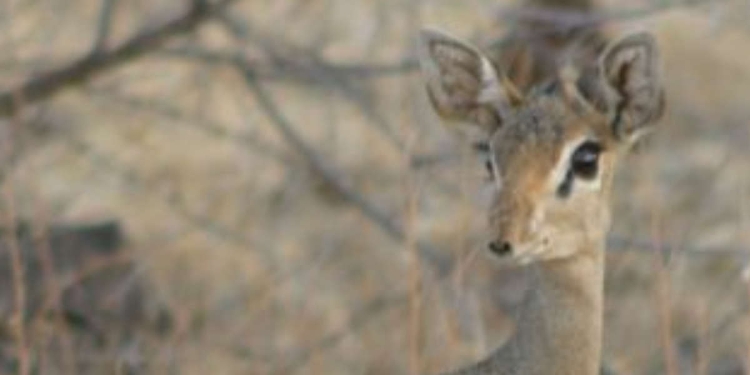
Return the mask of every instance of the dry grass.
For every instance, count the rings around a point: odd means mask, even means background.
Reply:
[[[285,373],[368,374],[434,372],[483,355],[502,340],[507,325],[499,308],[514,288],[471,245],[470,229],[481,224],[466,181],[476,177],[454,151],[454,143],[427,106],[418,76],[412,71],[352,74],[340,67],[383,67],[409,59],[418,25],[436,25],[475,40],[490,40],[499,35],[493,22],[497,1],[244,0],[232,8],[231,17],[244,26],[234,36],[222,23],[209,23],[192,36],[174,40],[167,49],[104,73],[84,85],[63,92],[20,116],[24,131],[21,157],[10,167],[2,209],[15,205],[20,216],[31,217],[41,208],[56,222],[112,215],[124,221],[137,256],[175,316],[173,333],[144,353],[153,373]],[[750,13],[745,4],[726,2],[697,8],[686,7],[616,23],[617,28],[647,27],[654,30],[663,49],[669,108],[658,135],[629,162],[617,179],[613,236],[637,241],[638,246],[618,244],[608,257],[605,361],[620,374],[729,374],[718,368],[747,364],[750,345],[747,285],[740,276],[748,262],[750,219],[750,106],[750,35],[744,23]],[[9,87],[37,69],[63,64],[86,51],[93,41],[99,1],[17,1],[0,8],[0,86]],[[218,53],[239,52],[258,66],[257,81],[284,117],[344,185],[359,192],[402,227],[403,240],[395,239],[349,202],[285,137],[258,95],[231,64],[205,61],[187,53],[199,49]],[[124,40],[137,28],[173,14],[175,1],[118,1],[110,40]],[[440,254],[456,262],[455,272],[443,276],[417,250],[426,241],[438,246]],[[414,166],[411,159],[447,155],[447,161]],[[299,64],[281,72],[275,64],[282,60]],[[653,242],[674,249],[668,255],[654,250]],[[316,62],[331,63],[326,71]]]

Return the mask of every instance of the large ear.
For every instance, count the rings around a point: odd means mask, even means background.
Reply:
[[[501,125],[503,114],[509,110],[509,106],[517,104],[520,100],[518,93],[506,79],[501,78],[495,66],[474,47],[455,38],[438,31],[426,29],[421,32],[418,53],[421,68],[426,80],[427,92],[435,109],[440,116],[446,119],[469,122],[478,125],[489,134]]]
[[[606,93],[607,104],[611,117],[613,132],[616,138],[631,143],[653,128],[655,123],[662,115],[665,103],[660,74],[660,61],[657,46],[653,36],[645,32],[639,32],[627,36],[614,42],[602,53],[599,62]]]

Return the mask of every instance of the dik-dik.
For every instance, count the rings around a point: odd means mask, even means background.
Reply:
[[[491,241],[486,245],[491,253],[527,269],[530,287],[514,315],[515,329],[509,340],[485,359],[451,374],[589,375],[598,373],[601,359],[603,285],[605,240],[612,216],[609,203],[614,171],[622,157],[638,139],[650,132],[663,112],[664,98],[659,73],[659,56],[654,37],[642,31],[608,41],[599,34],[591,39],[605,44],[579,47],[571,36],[569,49],[558,40],[547,39],[550,49],[541,52],[519,42],[490,56],[471,45],[440,31],[426,30],[421,33],[419,57],[430,100],[436,112],[444,119],[473,129],[481,135],[478,149],[487,151],[487,171],[493,191],[493,200],[486,207]],[[533,47],[545,47],[542,42]]]

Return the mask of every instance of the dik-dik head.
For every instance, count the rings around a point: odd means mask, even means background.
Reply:
[[[488,208],[491,239],[489,246],[492,252],[521,262],[562,258],[601,242],[609,226],[609,202],[613,173],[618,159],[638,139],[652,129],[664,106],[657,49],[653,37],[645,33],[636,33],[616,41],[602,51],[594,71],[585,83],[574,68],[562,69],[559,77],[551,77],[550,82],[525,93],[518,92],[503,73],[503,67],[495,64],[474,47],[442,33],[430,30],[422,32],[419,53],[420,63],[427,82],[427,92],[435,110],[441,117],[478,130],[482,138],[477,148],[487,151],[486,169],[493,187],[493,201]],[[585,95],[579,88],[585,85]]]

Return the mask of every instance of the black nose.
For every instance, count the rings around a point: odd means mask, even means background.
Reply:
[[[499,256],[504,256],[510,254],[512,251],[512,247],[510,243],[503,241],[493,241],[488,244],[490,251]]]

